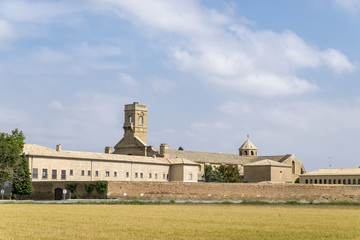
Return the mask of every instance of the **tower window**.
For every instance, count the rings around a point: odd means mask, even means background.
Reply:
[[[129,114],[128,119],[129,123],[133,122],[132,121],[132,116],[130,115]]]
[[[244,155],[248,155],[247,151],[244,151]]]
[[[143,125],[143,117],[141,115],[139,118],[139,124],[142,125]]]
[[[251,155],[254,155],[254,151],[251,151]]]

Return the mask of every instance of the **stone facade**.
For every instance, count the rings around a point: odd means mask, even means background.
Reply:
[[[171,182],[108,182],[108,186],[106,194],[107,198],[113,198],[123,200],[164,200],[225,201],[287,201],[294,200],[302,202],[334,202],[339,201],[360,202],[360,189],[358,186],[338,185],[321,185],[287,184],[261,184],[221,183],[193,183]],[[54,199],[56,189],[65,189],[68,182],[64,181],[55,181],[51,182],[34,182],[35,193],[28,197],[31,199]],[[87,196],[83,185],[90,182],[78,182],[77,190],[83,197]],[[89,198],[98,198],[100,197],[95,190]],[[69,199],[69,191],[65,197]]]
[[[197,173],[199,170],[199,165],[186,159],[173,159],[163,158],[134,156],[115,154],[96,153],[69,151],[64,151],[58,146],[56,150],[37,145],[25,144],[24,151],[28,159],[33,182],[44,181],[97,181],[101,180],[110,181],[143,181],[164,182],[173,181],[198,182]],[[175,169],[182,169],[182,175],[174,174]]]
[[[300,183],[305,184],[330,184],[335,185],[333,184],[352,185],[360,185],[360,168],[343,168],[339,169],[321,169],[311,172],[300,175]]]
[[[244,182],[250,183],[263,182],[292,182],[291,165],[285,164],[270,160],[267,159],[256,162],[244,165]]]
[[[160,182],[175,181],[190,182],[203,181],[205,163],[216,167],[225,164],[237,165],[242,176],[244,176],[244,165],[258,162],[266,159],[280,163],[291,167],[291,174],[290,181],[294,181],[301,174],[305,172],[303,164],[292,154],[272,156],[258,156],[258,149],[248,138],[239,149],[239,155],[190,151],[171,150],[168,144],[164,143],[157,149],[147,145],[147,106],[134,101],[134,103],[125,105],[123,126],[124,132],[123,138],[114,146],[114,152],[112,147],[105,147],[105,153],[93,153],[69,151],[63,151],[61,145],[57,145],[56,150],[31,144],[25,146],[25,152],[29,160],[30,169],[33,177],[33,181],[96,181],[100,180],[113,181],[149,181]],[[261,181],[279,181],[286,182],[290,180],[280,171],[271,168],[271,177],[267,176],[264,169],[258,168],[258,170],[252,170],[253,179]]]

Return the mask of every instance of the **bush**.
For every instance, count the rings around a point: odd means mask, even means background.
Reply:
[[[77,187],[77,183],[75,182],[69,182],[66,186],[67,189],[72,193],[74,193],[75,192]]]
[[[294,183],[299,183],[299,178],[297,178]]]
[[[75,192],[71,195],[71,199],[81,199],[82,197],[80,193],[76,192]]]

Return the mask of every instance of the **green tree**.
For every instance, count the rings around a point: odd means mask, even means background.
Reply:
[[[23,153],[21,157],[21,161],[16,167],[15,165],[13,177],[14,176],[12,184],[12,193],[20,195],[20,199],[22,200],[22,196],[25,195],[29,195],[34,192],[30,175],[29,166],[28,161],[24,153]]]
[[[222,173],[217,170],[216,167],[214,170],[213,168],[210,164],[206,164],[205,167],[204,172],[205,182],[222,182],[224,181],[224,177]]]
[[[242,182],[241,176],[240,175],[239,170],[237,165],[222,165],[216,169],[224,176],[224,182],[232,182],[230,183]]]
[[[183,151],[184,150],[181,146],[177,149]]]
[[[76,182],[68,182],[70,183],[66,184],[66,188],[70,191],[70,199],[72,198],[72,194],[76,192],[77,184]]]
[[[21,155],[23,151],[25,138],[22,132],[17,129],[12,131],[12,134],[0,133],[0,182],[11,181],[13,178],[14,167],[21,162]]]
[[[89,184],[85,184],[85,190],[87,193],[89,197],[95,188],[95,185],[91,183]]]
[[[104,194],[107,188],[107,182],[105,181],[97,181],[95,185],[95,186],[96,191],[101,195],[99,196],[104,197]]]

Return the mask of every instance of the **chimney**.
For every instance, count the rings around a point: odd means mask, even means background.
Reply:
[[[160,147],[160,156],[164,157],[165,158],[169,158],[170,154],[169,153],[169,145],[167,144],[161,144]]]
[[[113,152],[113,148],[110,146],[106,146],[105,149],[105,153],[108,154],[114,153]]]
[[[56,151],[60,152],[61,150],[61,144],[57,144],[56,147]]]

